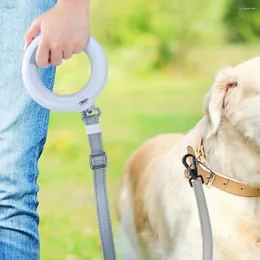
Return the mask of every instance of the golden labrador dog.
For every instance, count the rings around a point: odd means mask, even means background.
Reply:
[[[193,191],[184,175],[184,167],[182,159],[187,152],[188,145],[197,151],[202,137],[204,148],[204,157],[211,170],[216,173],[215,178],[211,180],[211,188],[203,185],[211,219],[214,243],[214,260],[260,260],[260,114],[260,57],[256,57],[237,66],[224,68],[217,73],[214,83],[206,95],[204,103],[204,115],[194,128],[185,135],[181,134],[173,134],[161,135],[149,140],[136,150],[125,167],[122,183],[117,202],[117,210],[123,237],[119,239],[124,255],[122,259],[137,260],[145,259],[154,260],[202,260],[202,239],[197,207]],[[205,183],[210,180],[207,176]]]

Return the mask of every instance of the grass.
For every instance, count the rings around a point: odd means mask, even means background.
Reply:
[[[228,47],[223,50],[226,56],[222,55],[220,50],[205,49],[191,52],[192,61],[189,70],[181,69],[175,67],[160,73],[150,72],[146,60],[150,54],[143,51],[131,58],[128,53],[138,52],[138,50],[128,50],[120,49],[112,52],[107,50],[109,62],[109,77],[106,87],[97,101],[97,105],[102,110],[101,123],[103,131],[104,146],[109,158],[108,179],[109,194],[113,224],[115,231],[117,226],[115,215],[114,204],[121,176],[123,165],[134,149],[144,141],[155,135],[168,132],[185,132],[195,125],[202,115],[202,103],[206,91],[212,82],[215,71],[227,62],[239,62],[257,54],[258,49],[253,47],[245,49],[237,47],[233,48]],[[40,173],[39,182],[41,189],[39,193],[40,206],[39,211],[41,218],[40,226],[41,246],[41,260],[93,260],[102,259],[96,218],[91,170],[89,168],[89,152],[88,143],[83,123],[81,122],[79,113],[70,113],[66,114],[52,112],[51,117],[48,137],[44,152],[40,161]],[[79,89],[86,82],[89,71],[87,58],[83,55],[79,55],[66,63],[58,70],[55,86],[55,92],[64,93],[69,93]],[[132,61],[128,63],[127,57]],[[203,52],[203,63],[201,56]]]

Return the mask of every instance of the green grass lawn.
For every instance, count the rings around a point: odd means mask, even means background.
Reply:
[[[176,67],[160,73],[150,72],[145,62],[150,54],[145,52],[137,53],[133,50],[126,50],[108,51],[109,67],[109,77],[106,87],[97,102],[97,106],[103,111],[100,119],[103,131],[104,146],[109,158],[108,177],[108,184],[113,226],[116,231],[117,224],[115,216],[114,204],[121,176],[123,165],[133,150],[145,140],[158,134],[170,132],[185,132],[195,125],[202,115],[202,104],[205,93],[213,81],[214,73],[226,62],[239,62],[256,54],[259,49],[255,48],[248,49],[245,53],[242,48],[226,48],[224,54],[218,50],[207,50],[191,53],[192,64],[194,72],[182,70]],[[96,218],[91,170],[89,168],[89,148],[84,126],[80,119],[80,113],[71,113],[65,114],[52,112],[48,137],[45,149],[40,161],[40,172],[39,182],[41,189],[39,193],[40,206],[39,211],[41,218],[40,226],[41,242],[41,260],[69,260],[102,259]],[[58,71],[55,86],[55,91],[61,93],[68,93],[77,90],[87,81],[89,69],[87,58],[82,54],[65,63]],[[203,61],[200,53],[204,53]],[[193,65],[195,60],[198,65]]]

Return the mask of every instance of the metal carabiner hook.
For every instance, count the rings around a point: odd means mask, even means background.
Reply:
[[[204,183],[204,180],[202,175],[198,175],[198,162],[195,156],[191,154],[187,154],[183,156],[182,161],[183,164],[187,170],[190,176],[189,179],[190,186],[192,187],[192,180],[201,179],[201,182]],[[187,163],[187,159],[190,157],[192,157],[192,162],[190,165]]]
[[[191,154],[187,154],[183,156],[182,161],[183,164],[189,173],[192,177],[196,177],[198,175],[197,166],[197,161],[195,156]],[[192,163],[189,165],[187,162],[187,160],[190,156],[192,159]]]

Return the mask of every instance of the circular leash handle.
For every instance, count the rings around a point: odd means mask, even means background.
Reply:
[[[35,58],[38,45],[40,39],[40,35],[38,35],[29,46],[25,52],[22,64],[22,75],[25,86],[30,96],[40,105],[48,109],[60,112],[74,112],[78,111],[81,112],[93,106],[96,99],[104,87],[107,79],[108,69],[107,59],[100,44],[91,36],[90,37],[86,47],[84,48],[84,52],[88,55],[91,65],[91,74],[89,80],[81,90],[75,93],[68,95],[60,95],[53,92],[46,88],[40,78],[39,68],[36,64]]]

